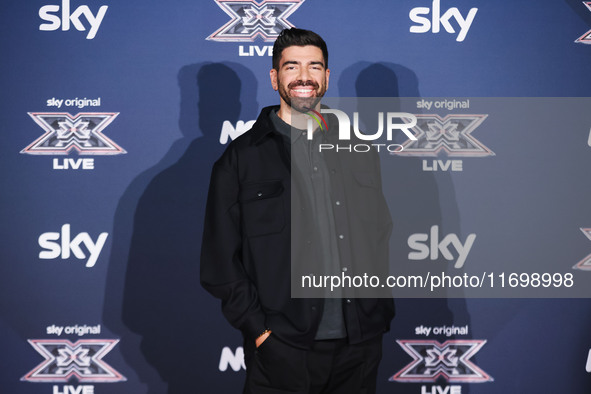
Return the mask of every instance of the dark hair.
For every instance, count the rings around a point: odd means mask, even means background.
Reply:
[[[283,29],[275,41],[273,48],[272,63],[273,68],[277,70],[279,69],[279,62],[284,49],[291,46],[304,46],[311,45],[320,48],[323,54],[325,68],[328,68],[328,52],[326,43],[319,35],[311,31],[297,28]]]

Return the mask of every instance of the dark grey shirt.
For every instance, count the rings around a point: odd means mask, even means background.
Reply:
[[[291,166],[303,175],[304,183],[303,187],[308,193],[308,197],[311,203],[322,249],[324,271],[329,275],[340,274],[340,265],[331,195],[330,176],[326,163],[319,149],[319,145],[322,141],[322,131],[318,130],[314,133],[313,140],[308,140],[307,131],[293,128],[279,117],[275,111],[271,111],[270,115],[271,121],[277,131],[286,137],[285,141],[291,153]],[[338,293],[327,294],[330,298],[325,298],[323,313],[315,340],[343,338],[347,336],[343,315],[342,300]]]

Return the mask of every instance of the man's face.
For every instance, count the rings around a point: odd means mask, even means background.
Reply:
[[[315,46],[291,46],[284,49],[279,64],[279,70],[272,69],[270,73],[272,85],[275,90],[278,90],[282,101],[282,105],[290,106],[300,112],[306,112],[315,107],[327,90],[329,78],[330,70],[326,68],[324,58],[321,49]]]

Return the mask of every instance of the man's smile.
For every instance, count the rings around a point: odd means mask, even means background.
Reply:
[[[308,81],[303,83],[300,81],[293,83],[289,84],[290,94],[291,97],[316,97],[316,90],[319,85],[312,81]]]

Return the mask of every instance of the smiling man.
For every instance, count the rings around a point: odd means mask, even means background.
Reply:
[[[276,44],[274,49],[281,53],[280,58],[274,51],[273,68],[270,72],[272,87],[279,92],[281,103],[277,115],[286,123],[291,125],[291,117],[292,109],[304,114],[311,109],[316,108],[328,87],[330,71],[327,67],[328,52],[326,46],[322,40],[320,46],[310,45],[282,47]],[[286,32],[285,36],[290,35]]]
[[[307,112],[318,109],[329,84],[328,53],[324,39],[310,31],[294,28],[285,30],[278,36],[273,49],[273,67],[270,73],[271,85],[280,95],[280,105],[264,108],[250,131],[234,140],[213,167],[206,212],[201,261],[201,283],[211,294],[222,300],[222,311],[230,323],[242,332],[247,373],[244,393],[324,393],[355,394],[375,392],[378,365],[381,358],[382,334],[387,330],[394,313],[392,299],[357,298],[338,290],[325,297],[291,298],[292,278],[312,270],[318,273],[336,275],[354,270],[368,261],[388,264],[387,246],[391,228],[390,216],[382,194],[378,157],[374,154],[350,155],[324,154],[318,149],[320,143],[338,137],[329,125],[336,124],[336,119],[327,118],[329,130],[316,129],[310,139],[307,134]]]

